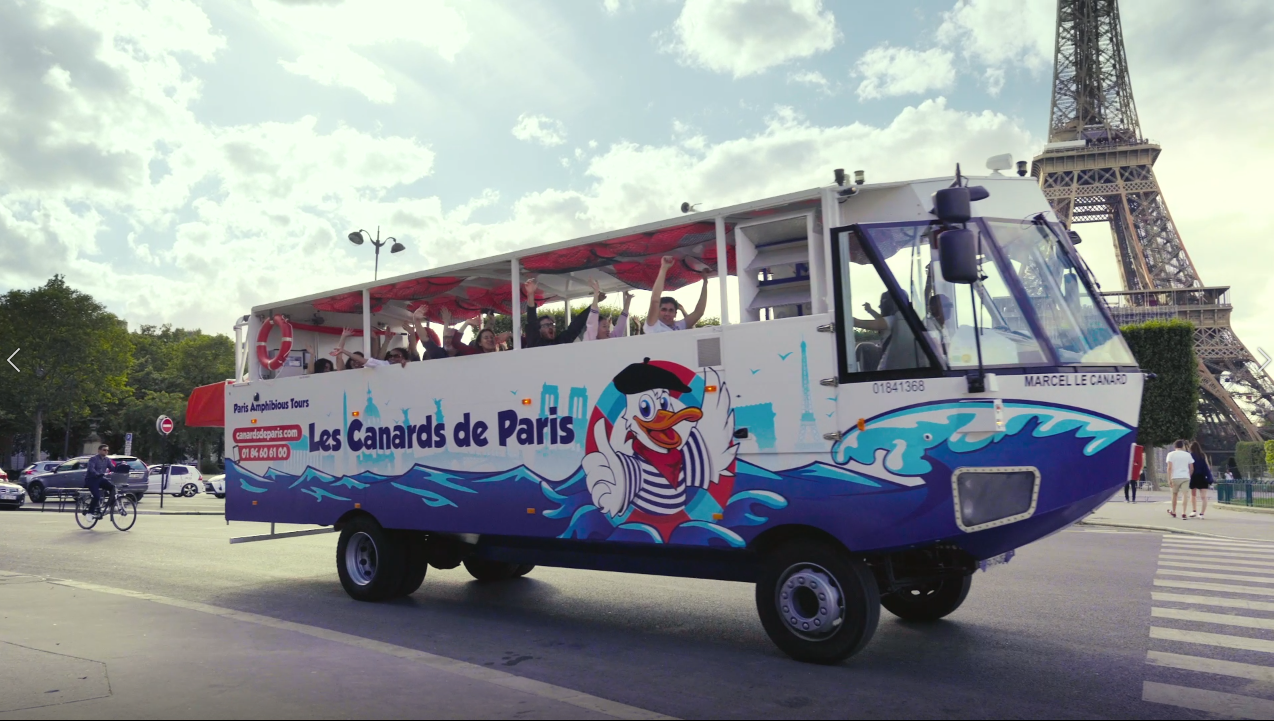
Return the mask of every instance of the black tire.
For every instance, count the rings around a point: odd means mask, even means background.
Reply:
[[[959,608],[966,598],[971,586],[972,574],[966,574],[958,578],[953,578],[916,588],[906,589],[886,595],[881,598],[881,605],[891,613],[901,619],[914,622],[933,622],[945,617]]]
[[[763,626],[771,639],[779,648],[795,660],[823,664],[835,664],[859,652],[872,638],[879,621],[880,597],[877,582],[865,562],[848,554],[845,550],[829,543],[804,540],[786,543],[767,555],[763,562],[755,593],[757,609]]]
[[[342,585],[348,595],[356,600],[368,602],[379,602],[398,596],[405,570],[403,545],[373,519],[368,517],[359,517],[348,523],[341,531],[336,554],[338,575]]]
[[[182,487],[182,490],[180,494],[182,497],[191,498],[198,494],[198,490],[194,483],[189,483]]]
[[[94,514],[89,514],[88,510],[91,504],[91,499],[80,497],[76,500],[75,516],[77,524],[84,530],[91,530],[96,524],[99,518]]]
[[[214,494],[216,499],[223,499],[226,497],[226,493],[217,493],[219,494]]]
[[[522,576],[529,572],[534,567],[526,564],[518,564],[475,558],[467,558],[463,562],[466,569],[474,579],[483,582],[505,581]]]
[[[137,518],[137,510],[136,503],[130,497],[126,497],[119,500],[118,505],[112,505],[111,510],[111,520],[114,526],[120,531],[127,531],[131,529],[135,523]]]
[[[32,503],[43,503],[47,497],[45,488],[42,482],[37,481],[33,481],[29,484],[28,495]]]
[[[414,593],[422,586],[429,566],[427,558],[426,545],[422,534],[404,533],[400,537],[402,543],[404,558],[404,573],[397,592],[398,596],[405,597]]]
[[[535,564],[520,564],[516,572],[515,577],[522,577],[527,575],[535,568]]]

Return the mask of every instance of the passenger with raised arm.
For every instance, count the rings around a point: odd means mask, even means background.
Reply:
[[[533,347],[571,343],[582,334],[590,314],[586,311],[577,314],[565,331],[560,334],[556,333],[556,323],[552,316],[540,317],[536,310],[535,292],[538,288],[538,281],[532,277],[523,285],[527,296],[526,313],[527,319],[525,347]]]
[[[683,330],[694,327],[702,317],[706,307],[708,291],[708,271],[702,272],[703,284],[700,296],[694,312],[688,313],[672,296],[662,296],[665,287],[667,271],[677,262],[673,256],[663,256],[661,266],[651,292],[651,301],[643,332],[647,334]],[[679,309],[685,317],[681,320],[675,319]]]
[[[375,357],[367,359],[361,351],[347,352],[344,347],[347,340],[354,332],[346,327],[342,332],[339,346],[331,354],[339,358],[343,356],[347,359],[345,365],[346,369],[357,369],[367,367],[380,367],[395,364],[406,366],[409,356],[405,349],[394,349],[389,353],[395,356],[393,360],[381,360]]]
[[[426,316],[429,308],[428,304],[422,303],[417,309],[412,312],[412,320],[403,324],[409,335],[409,347],[414,349],[417,343],[422,344],[425,350],[423,359],[430,360],[446,358],[450,355],[444,347],[440,344],[436,335],[427,325]]]
[[[632,299],[632,294],[628,291],[623,292],[623,309],[617,320],[612,325],[611,318],[600,314],[599,303],[602,294],[599,283],[595,280],[588,281],[594,292],[594,299],[589,311],[589,315],[583,340],[588,341],[622,337],[627,334],[630,304]]]
[[[331,360],[326,358],[317,358],[314,346],[313,344],[307,344],[306,348],[307,354],[307,366],[306,370],[307,374],[323,373],[335,371],[337,369]]]

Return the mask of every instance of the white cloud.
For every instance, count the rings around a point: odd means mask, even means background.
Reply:
[[[817,71],[803,71],[799,72],[790,73],[788,77],[788,82],[804,85],[814,88],[825,94],[832,94],[834,91],[829,80],[821,73]]]
[[[1052,68],[1057,3],[1043,0],[958,0],[952,10],[943,14],[943,21],[937,33],[938,40],[973,61],[992,66],[1020,65],[1036,73]]]
[[[525,142],[534,142],[549,148],[566,143],[566,131],[564,125],[559,121],[540,115],[521,114],[511,131],[514,137]]]
[[[859,86],[857,92],[860,99],[867,99],[923,93],[930,90],[951,88],[955,81],[955,71],[952,64],[953,56],[951,52],[938,48],[923,51],[881,45],[867,51],[856,64],[856,72],[865,78]]]
[[[396,99],[397,85],[384,68],[366,54],[376,46],[398,43],[414,44],[435,52],[449,63],[469,43],[470,35],[465,18],[445,0],[364,0],[340,3],[281,3],[274,0],[254,0],[254,6],[260,17],[271,25],[276,35],[297,50],[295,60],[281,59],[280,64],[288,71],[326,85],[349,88],[378,103],[391,103]]]
[[[736,78],[757,74],[790,60],[807,57],[831,49],[841,37],[832,12],[824,9],[822,0],[687,0],[671,30],[672,39],[664,44],[663,49],[674,54],[685,64],[731,75]]]

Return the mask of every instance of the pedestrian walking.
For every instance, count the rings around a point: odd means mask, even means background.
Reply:
[[[1193,456],[1185,450],[1185,440],[1179,440],[1174,443],[1174,450],[1168,454],[1166,459],[1170,486],[1172,495],[1171,508],[1168,512],[1174,518],[1178,517],[1176,512],[1178,496],[1180,495],[1182,502],[1180,519],[1185,520],[1187,516],[1187,499],[1185,493],[1189,485],[1193,471],[1194,461]]]
[[[1137,488],[1139,484],[1139,480],[1133,479],[1135,480],[1130,480],[1125,484],[1124,491],[1125,501],[1135,503]],[[1130,498],[1130,489],[1131,491],[1131,501]]]
[[[1197,441],[1192,441],[1190,445],[1190,453],[1193,459],[1190,484],[1191,517],[1196,517],[1203,519],[1206,511],[1208,491],[1214,480],[1210,467],[1200,445]]]

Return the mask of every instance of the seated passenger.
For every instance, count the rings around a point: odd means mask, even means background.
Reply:
[[[535,292],[539,288],[536,279],[532,278],[523,285],[527,296],[526,313],[527,321],[524,347],[534,347],[572,343],[583,331],[590,314],[586,311],[578,313],[571,321],[567,329],[560,334],[556,333],[556,321],[550,316],[540,317],[536,310]]]
[[[490,327],[479,330],[474,341],[468,344],[461,344],[459,340],[463,332],[458,332],[451,336],[452,340],[452,346],[455,350],[457,355],[464,356],[486,353],[493,353],[499,351],[496,333]]]
[[[702,272],[703,284],[699,300],[693,313],[688,313],[672,296],[662,296],[665,287],[667,271],[677,262],[673,256],[663,256],[661,266],[651,292],[651,301],[643,332],[647,334],[683,330],[694,327],[702,317],[706,308],[708,285],[708,271]],[[681,320],[675,319],[679,309],[685,317]]]
[[[361,351],[347,352],[344,347],[346,341],[354,333],[350,328],[343,329],[339,346],[332,351],[332,355],[338,357],[345,356],[347,359],[345,363],[346,369],[357,369],[367,367],[379,367],[391,365],[390,361],[373,358],[367,359]],[[397,353],[399,357],[392,361],[406,367],[408,355],[404,349],[395,349],[390,353]]]
[[[307,364],[306,373],[310,374],[331,372],[335,370],[335,366],[331,360],[324,358],[317,358],[313,344],[306,345],[307,357]]]
[[[953,316],[954,305],[950,298],[940,293],[930,296],[928,303],[928,314],[925,320],[925,329],[940,348],[943,357],[947,357],[951,343],[951,336],[953,329],[949,323]]]
[[[623,309],[617,320],[612,325],[611,318],[600,314],[598,303],[602,295],[598,281],[590,280],[590,284],[594,291],[594,299],[589,311],[589,315],[583,340],[588,341],[620,337],[624,337],[627,333],[628,327],[629,309],[632,298],[632,294],[628,291],[623,292]]]
[[[429,306],[423,303],[412,313],[412,321],[405,323],[404,327],[409,333],[409,348],[415,349],[417,343],[422,344],[425,350],[424,359],[429,360],[447,358],[450,354],[442,346],[433,330],[429,328],[425,319]]]

